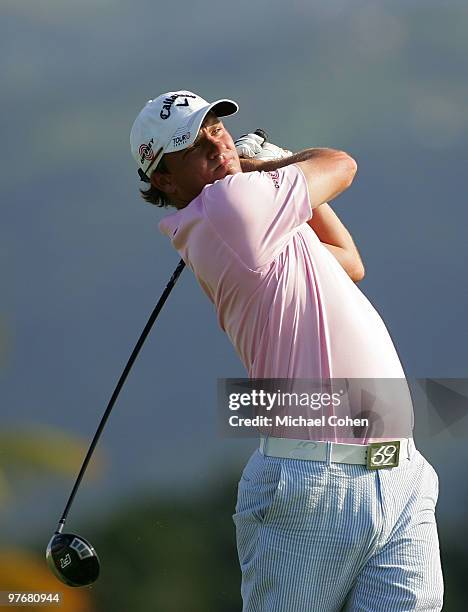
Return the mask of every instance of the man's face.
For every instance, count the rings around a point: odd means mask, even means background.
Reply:
[[[179,208],[184,207],[199,194],[205,186],[228,175],[242,172],[238,155],[232,138],[219,119],[213,113],[209,113],[204,122],[193,145],[179,152],[169,153],[164,156],[164,160],[169,173],[163,173],[156,172],[151,179],[158,188],[167,193],[172,202]]]

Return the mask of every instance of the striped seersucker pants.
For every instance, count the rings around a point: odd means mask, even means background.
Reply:
[[[409,458],[401,459],[399,467],[374,471],[359,465],[269,457],[255,451],[246,465],[239,483],[236,511],[234,515],[238,552],[242,575],[243,612],[381,612],[438,611],[442,609],[443,585],[435,510],[438,494],[438,478],[436,472],[410,441]]]

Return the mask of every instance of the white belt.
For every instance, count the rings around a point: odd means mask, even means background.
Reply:
[[[261,437],[259,450],[264,455],[285,458],[289,458],[305,460],[326,461],[327,457],[327,444],[331,444],[331,461],[334,462],[352,464],[367,464],[367,455],[368,445],[352,444],[307,440],[303,440],[269,437],[267,438]],[[400,460],[409,458],[409,439],[399,439],[400,443],[400,452],[399,456]]]

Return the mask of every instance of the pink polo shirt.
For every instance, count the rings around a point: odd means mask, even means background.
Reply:
[[[391,338],[379,314],[306,222],[312,217],[306,180],[299,167],[293,164],[274,172],[236,173],[207,186],[188,206],[163,218],[159,225],[195,275],[201,287],[215,306],[220,327],[226,332],[251,378],[287,378],[304,379],[319,378],[404,379],[405,375]]]

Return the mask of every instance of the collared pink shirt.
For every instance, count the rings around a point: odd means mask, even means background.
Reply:
[[[273,172],[236,173],[207,186],[188,206],[163,218],[159,225],[195,275],[201,287],[215,306],[220,327],[226,332],[251,378],[359,378],[363,379],[406,378],[399,358],[385,324],[376,310],[307,223],[312,216],[306,180],[299,167],[292,164]]]

